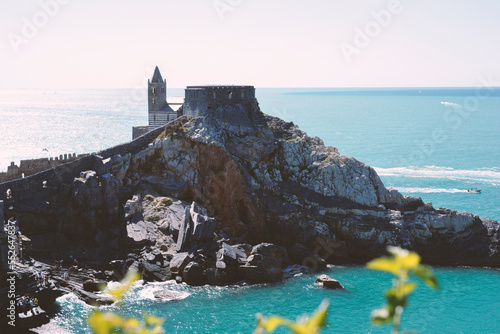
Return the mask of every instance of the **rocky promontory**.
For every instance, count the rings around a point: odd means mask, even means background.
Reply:
[[[47,182],[26,192],[28,182],[40,181],[40,175],[17,181],[10,198],[5,198],[5,217],[15,217],[22,232],[31,239],[31,256],[40,261],[50,262],[70,256],[84,257],[87,266],[101,270],[104,278],[121,278],[128,268],[139,270],[145,279],[161,281],[172,279],[194,285],[213,284],[218,285],[244,281],[257,283],[281,280],[284,267],[295,264],[303,270],[316,270],[334,262],[363,262],[382,255],[389,244],[417,251],[427,263],[451,265],[500,266],[499,244],[500,225],[497,221],[480,218],[473,214],[434,207],[420,198],[405,196],[396,190],[386,188],[374,169],[355,159],[341,155],[336,148],[325,146],[321,138],[309,136],[293,124],[237,105],[221,107],[202,117],[180,119],[165,126],[162,133],[142,148],[108,156],[100,155],[87,156],[84,164],[63,165],[64,172],[47,173]]]

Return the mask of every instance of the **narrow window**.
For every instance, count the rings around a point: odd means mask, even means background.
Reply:
[[[163,86],[161,89],[162,94],[163,93],[165,93],[165,89]]]
[[[244,92],[241,92],[241,97],[244,98]]]
[[[152,94],[155,94],[156,92],[156,91],[155,87],[152,87]]]
[[[229,92],[228,94],[228,98],[231,99],[232,97],[232,92]]]
[[[216,93],[214,90],[213,95],[213,99],[216,99]]]
[[[156,104],[156,98],[153,98],[152,101],[153,104]]]

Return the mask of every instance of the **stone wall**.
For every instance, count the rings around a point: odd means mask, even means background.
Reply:
[[[30,198],[34,196],[43,189],[43,184],[46,180],[46,184],[49,188],[52,184],[67,183],[71,183],[75,177],[79,177],[81,171],[94,170],[97,168],[97,164],[101,162],[101,157],[105,159],[114,156],[118,154],[123,156],[128,153],[135,154],[146,147],[157,137],[164,131],[166,126],[176,126],[185,121],[187,117],[180,117],[164,126],[147,133],[130,142],[119,145],[99,152],[95,154],[85,156],[42,172],[20,179],[0,183],[0,199],[6,199],[6,193],[9,188],[14,198]]]
[[[184,115],[191,117],[196,117],[205,115],[211,111],[223,106],[240,104],[247,110],[252,111],[257,109],[257,101],[255,97],[255,88],[252,86],[188,86],[185,91]]]
[[[132,135],[133,140],[134,140],[139,137],[145,134],[149,131],[149,127],[147,126],[136,126],[132,128],[133,136]]]
[[[65,154],[58,157],[50,158],[42,158],[25,160],[21,160],[20,166],[15,165],[13,161],[8,168],[7,172],[0,173],[0,183],[22,178],[24,173],[24,177],[31,175],[53,168],[58,166],[78,159],[89,154],[76,155],[75,153],[71,154]]]

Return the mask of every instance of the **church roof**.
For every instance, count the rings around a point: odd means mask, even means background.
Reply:
[[[151,83],[152,82],[156,82],[163,83],[163,79],[159,70],[158,66],[156,66],[153,76]]]

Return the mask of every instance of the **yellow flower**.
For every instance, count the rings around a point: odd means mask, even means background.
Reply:
[[[117,301],[122,299],[124,294],[130,289],[134,282],[140,279],[140,274],[134,271],[129,271],[124,279],[118,287],[114,289],[107,289],[106,292],[110,294],[113,300]]]
[[[329,301],[324,300],[311,317],[304,317],[295,322],[293,322],[283,318],[275,316],[268,318],[257,314],[258,326],[254,334],[258,334],[263,332],[264,329],[267,332],[273,332],[277,327],[282,325],[287,327],[297,334],[320,334],[320,329],[326,326],[327,322],[326,322],[328,311]]]

